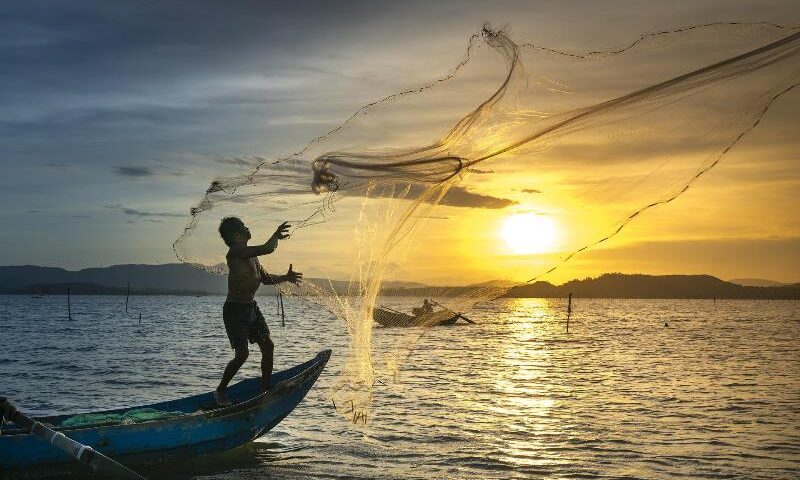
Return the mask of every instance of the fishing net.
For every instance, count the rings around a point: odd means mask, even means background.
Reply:
[[[178,412],[162,411],[150,408],[139,408],[129,410],[123,413],[91,413],[79,414],[66,418],[60,423],[59,427],[64,428],[84,428],[108,425],[128,425],[150,421],[172,419],[186,414],[182,412]]]
[[[531,44],[516,44],[507,33],[486,26],[469,39],[465,54],[445,76],[363,106],[345,121],[292,154],[267,161],[264,156],[249,159],[256,166],[246,174],[216,177],[193,210],[185,232],[174,244],[178,259],[216,273],[225,273],[223,246],[215,231],[221,218],[231,215],[242,217],[253,232],[262,232],[265,239],[282,220],[292,222],[292,238],[262,262],[275,271],[292,262],[308,278],[301,286],[281,285],[283,292],[315,303],[341,319],[350,336],[350,353],[333,392],[335,404],[355,420],[365,419],[374,385],[394,378],[420,336],[454,312],[467,312],[477,303],[496,298],[516,286],[543,277],[581,253],[621,233],[629,223],[647,211],[675,200],[731,152],[745,153],[759,146],[747,144],[747,134],[756,127],[774,102],[788,93],[800,80],[800,34],[797,29],[768,24],[713,24],[642,35],[625,46],[591,52],[572,52]],[[389,337],[373,336],[373,315],[376,307],[408,314],[425,298],[434,300],[434,314],[419,316],[416,326]]]

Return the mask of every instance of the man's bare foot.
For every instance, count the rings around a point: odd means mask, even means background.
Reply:
[[[232,405],[232,404],[225,391],[226,390],[215,390],[213,393],[214,399],[217,405],[221,407],[227,407]]]

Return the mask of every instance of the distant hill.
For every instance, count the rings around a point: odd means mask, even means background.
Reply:
[[[790,285],[790,284],[769,280],[764,279],[750,278],[743,278],[739,279],[732,279],[728,282],[744,286],[767,287],[783,286]]]
[[[64,294],[68,287],[73,294],[113,294],[124,295],[129,281],[132,294],[144,295],[155,294],[189,295],[208,294],[226,294],[227,277],[209,273],[184,264],[166,264],[162,265],[120,265],[71,271],[59,268],[31,266],[0,266],[0,294]],[[613,273],[582,280],[574,280],[557,286],[547,282],[538,282],[513,288],[505,297],[566,297],[571,291],[575,296],[587,298],[707,298],[800,299],[800,284],[768,286],[748,286],[724,281],[710,275],[673,275],[657,276]],[[470,286],[432,287],[410,282],[386,282],[382,295],[444,297],[464,294],[470,290]],[[347,291],[348,282],[306,278],[305,285],[309,287],[314,284],[327,292],[332,288],[342,294]],[[266,287],[259,290],[259,295],[273,295],[274,289]],[[313,288],[307,288],[306,293],[313,294]]]
[[[227,277],[223,275],[216,275],[185,264],[172,264],[152,265],[130,264],[70,271],[61,268],[32,266],[0,266],[0,294],[29,294],[34,295],[65,294],[68,287],[72,294],[117,295],[125,295],[130,282],[131,293],[135,295],[224,295],[227,291]],[[307,278],[307,284],[316,284],[328,290],[332,285],[335,290],[344,293],[347,289],[347,282]],[[275,295],[275,290],[268,286],[260,289],[258,295]],[[408,283],[404,285],[416,285]]]
[[[800,299],[800,284],[761,287],[740,285],[724,281],[710,275],[672,275],[656,276],[636,274],[632,275],[612,273],[595,278],[589,278],[582,280],[573,280],[557,287],[548,282],[538,282],[513,288],[504,296],[513,298],[530,297],[564,297],[571,293],[576,296],[587,298],[699,298],[742,299]]]
[[[184,291],[189,292],[200,292],[212,294],[224,294],[227,288],[226,277],[212,274],[185,264],[141,265],[132,264],[70,271],[61,268],[30,266],[0,266],[0,293],[15,293],[35,287],[60,284],[66,289],[67,284],[92,284],[98,287],[122,289],[123,294],[129,282],[134,293],[143,293],[142,289],[152,293]],[[85,285],[80,288],[86,292],[92,289]],[[111,293],[96,291],[97,294]]]
[[[24,287],[11,291],[1,292],[4,293],[34,295],[64,295],[68,290],[73,295],[127,295],[127,287],[111,287],[92,283],[78,282],[71,282],[69,283],[37,284]],[[171,289],[159,289],[143,288],[135,289],[131,288],[131,295],[207,295],[212,292]]]

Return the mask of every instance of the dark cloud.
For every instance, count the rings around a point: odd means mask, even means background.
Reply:
[[[534,194],[542,193],[540,190],[536,189],[521,189],[521,192],[525,193],[529,193]]]
[[[185,170],[176,169],[172,169],[164,167],[134,166],[114,166],[114,172],[119,175],[134,178],[140,178],[151,177],[160,175],[179,176],[185,176],[186,174]]]
[[[472,192],[461,186],[452,186],[438,204],[444,206],[467,208],[502,209],[519,203],[513,200],[499,197]],[[405,198],[412,199],[417,198],[421,196],[428,186],[421,184],[413,184],[409,190]],[[338,193],[351,196],[364,196],[367,188],[363,185],[358,187],[347,190],[342,190]],[[370,195],[385,196],[392,196],[396,189],[385,189],[387,190],[372,191]]]
[[[174,218],[181,218],[186,216],[182,214],[163,212],[153,212],[143,211],[127,207],[121,206],[123,205],[107,205],[106,208],[112,210],[116,210],[120,211],[124,214],[129,216],[133,216],[139,218],[165,217]]]
[[[182,218],[186,216],[182,214],[169,213],[165,212],[152,212],[140,211],[135,209],[127,208],[121,208],[122,212],[126,215],[134,216],[139,217],[161,217]]]
[[[116,166],[118,167],[114,167],[114,171],[118,174],[124,176],[137,178],[154,176],[155,172],[152,168],[148,167]]]
[[[456,207],[496,209],[501,209],[519,203],[513,200],[487,195],[471,192],[465,188],[460,186],[451,187],[441,201],[440,205]]]

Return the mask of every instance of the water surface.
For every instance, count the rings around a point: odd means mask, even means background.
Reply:
[[[144,470],[152,479],[417,478],[800,478],[800,301],[626,300],[575,300],[569,333],[565,333],[564,300],[533,299],[498,301],[477,307],[469,315],[477,324],[429,329],[417,343],[399,374],[398,383],[377,386],[368,425],[354,425],[333,410],[330,391],[346,351],[347,339],[342,325],[327,313],[302,302],[287,300],[287,327],[281,327],[270,299],[261,301],[276,345],[276,371],[306,360],[325,347],[335,351],[326,370],[302,404],[270,433],[250,446],[222,455]],[[0,296],[0,390],[24,411],[35,414],[68,413],[137,405],[213,390],[231,353],[221,321],[222,297],[133,297],[126,317],[123,296],[73,296],[74,321],[67,321],[64,297]],[[375,342],[391,343],[410,333],[403,329],[375,329]],[[258,375],[258,352],[255,348],[239,377]]]

